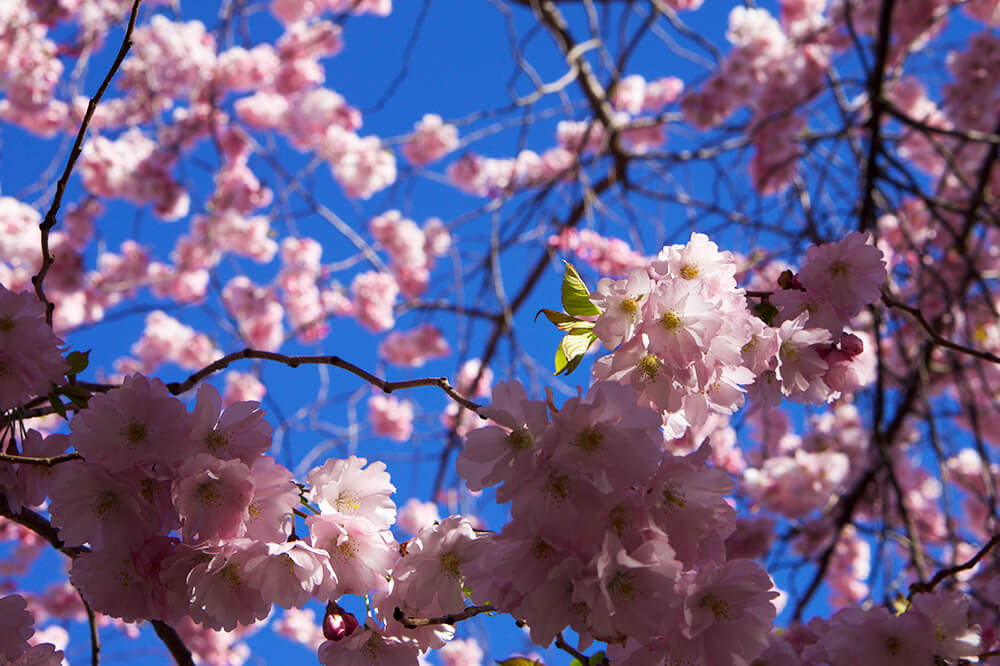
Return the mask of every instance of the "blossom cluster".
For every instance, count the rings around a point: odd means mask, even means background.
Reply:
[[[502,382],[495,386],[492,403],[482,412],[496,423],[469,433],[456,468],[473,491],[497,485],[497,502],[510,502],[511,520],[500,533],[481,537],[463,572],[476,602],[489,601],[527,623],[534,643],[547,646],[567,625],[579,635],[582,649],[596,639],[610,644],[610,656],[631,663],[660,663],[667,657],[695,664],[747,664],[766,647],[775,610],[771,578],[752,561],[727,558],[724,542],[735,526],[735,511],[724,497],[734,488],[726,473],[705,466],[711,449],[705,445],[686,457],[670,453],[660,430],[661,418],[627,383],[596,382],[585,396],[569,399],[560,408],[530,399],[518,382]]]

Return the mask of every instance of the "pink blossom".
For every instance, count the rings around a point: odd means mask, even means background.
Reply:
[[[266,393],[266,387],[253,374],[230,370],[226,374],[226,384],[223,396],[223,406],[227,407],[238,402],[260,402]]]
[[[323,513],[336,513],[364,518],[380,530],[388,529],[395,521],[396,508],[390,497],[396,489],[390,482],[385,463],[376,460],[369,464],[365,458],[352,456],[345,460],[330,459],[320,467],[314,468],[308,474],[308,482],[312,487],[311,496]]]
[[[23,652],[29,648],[28,640],[34,632],[33,625],[34,619],[27,609],[27,603],[21,595],[9,595],[0,598],[0,653],[7,659],[13,660]]]
[[[418,649],[414,644],[393,639],[384,639],[377,626],[366,626],[365,630],[355,632],[350,636],[340,641],[326,641],[318,648],[319,662],[325,666],[411,666],[417,661]]]
[[[282,321],[284,314],[284,310],[271,290],[256,286],[245,276],[240,275],[231,279],[223,289],[222,298],[229,311],[237,320],[241,334],[250,347],[272,351],[276,350],[281,346],[284,336]]]
[[[441,660],[442,666],[482,666],[482,661],[484,654],[482,649],[477,641],[473,637],[468,639],[457,639],[451,641],[438,651],[438,655]]]
[[[244,536],[262,541],[281,542],[287,539],[292,531],[293,511],[301,502],[299,487],[295,484],[293,474],[269,456],[261,456],[254,461],[251,471],[250,480],[253,485],[253,495],[247,510]]]
[[[313,548],[302,540],[280,543],[267,543],[263,551],[255,551],[244,564],[243,571],[247,584],[259,590],[265,601],[287,608],[300,608],[315,594],[322,597],[333,594],[337,583],[327,552]]]
[[[310,545],[326,551],[330,557],[330,561],[339,583],[334,598],[340,594],[365,594],[384,586],[386,576],[397,557],[396,546],[392,539],[365,518],[344,516],[340,514],[324,514],[307,518],[306,522],[310,531],[309,539]]]
[[[459,144],[457,128],[453,125],[443,123],[441,117],[433,114],[427,114],[415,126],[415,132],[403,146],[402,151],[407,160],[416,165],[425,165],[438,160],[445,155],[457,149]]]
[[[633,335],[639,322],[640,314],[640,304],[649,296],[651,286],[648,274],[645,270],[637,268],[630,271],[628,280],[613,281],[609,278],[602,278],[598,283],[596,292],[592,297],[593,302],[603,311],[595,324],[593,331],[608,350],[613,349]]]
[[[768,645],[768,631],[777,612],[771,600],[779,595],[773,591],[770,577],[750,560],[733,560],[718,568],[704,568],[696,574],[689,574],[677,585],[684,597],[682,606],[680,631],[666,635],[670,654],[676,658],[705,663],[745,666]]]
[[[351,285],[351,291],[356,315],[360,323],[371,331],[376,332],[384,331],[392,328],[395,322],[393,307],[399,291],[398,284],[391,274],[376,272],[366,272],[356,275]]]
[[[831,335],[824,329],[805,329],[805,322],[808,315],[802,314],[794,320],[783,322],[778,332],[780,343],[778,357],[777,376],[781,382],[782,392],[793,400],[801,402],[824,402],[829,394],[829,388],[822,379],[829,367],[812,346],[829,342]]]
[[[237,90],[255,90],[265,87],[274,79],[280,62],[274,48],[267,44],[260,44],[250,49],[234,46],[218,54],[214,82],[222,88]]]
[[[470,432],[456,463],[458,472],[466,481],[470,490],[476,491],[503,482],[523,481],[523,473],[531,467],[535,451],[541,447],[539,439],[548,421],[546,403],[530,400],[520,382],[499,382],[494,388],[492,404],[483,408],[482,413],[498,423]]]
[[[361,137],[336,125],[327,128],[319,153],[325,159],[331,163],[331,169],[336,180],[343,188],[347,197],[366,199],[395,182],[397,173],[395,158],[391,152],[383,148],[380,140],[376,136]]]
[[[399,442],[405,442],[410,438],[413,428],[414,407],[412,402],[394,397],[376,394],[370,397],[368,403],[368,419],[376,435],[384,436]]]
[[[460,368],[455,381],[459,391],[477,397],[483,397],[490,394],[494,376],[493,372],[489,367],[483,368],[481,359],[475,358],[464,362]]]
[[[249,584],[245,568],[247,561],[265,548],[263,544],[246,540],[235,540],[229,542],[207,560],[197,564],[191,569],[187,577],[191,600],[190,613],[192,619],[206,627],[231,631],[240,624],[248,625],[267,616],[272,606],[263,599],[259,589]]]
[[[157,379],[150,380],[138,373],[125,378],[121,387],[90,398],[87,409],[77,412],[70,423],[72,445],[90,462],[97,463],[109,471],[116,472],[136,464],[161,463],[172,465],[185,459],[191,451],[190,430],[190,416],[182,403],[170,395],[163,383]]]
[[[191,439],[197,451],[209,453],[216,458],[223,459],[239,458],[248,465],[252,465],[258,456],[270,449],[272,428],[264,419],[264,413],[257,402],[239,402],[222,409],[222,400],[216,388],[208,383],[198,387],[196,403],[192,415]]]
[[[281,618],[273,621],[271,626],[278,634],[314,650],[318,649],[325,639],[322,630],[316,620],[314,611],[307,608],[303,609],[291,608],[285,611]]]
[[[400,508],[397,518],[397,524],[403,530],[411,534],[415,535],[423,528],[431,525],[440,520],[437,505],[432,502],[422,502],[415,498],[411,497],[404,506]]]
[[[429,360],[444,357],[451,353],[450,347],[438,327],[431,324],[422,324],[415,328],[405,331],[391,331],[379,345],[379,354],[389,362],[404,367],[421,367]]]
[[[462,571],[463,565],[474,558],[476,537],[468,520],[456,514],[445,519],[438,524],[425,526],[415,538],[407,542],[406,555],[394,566],[392,575],[395,582],[393,594],[406,603],[409,607],[437,615],[459,612],[465,607],[464,578]]]
[[[823,294],[847,317],[853,316],[864,306],[877,300],[886,275],[882,252],[869,243],[870,237],[859,232],[851,232],[841,242],[808,247],[806,260],[798,277],[803,286],[808,290]]]
[[[238,459],[221,460],[207,453],[199,453],[185,463],[173,483],[172,492],[173,502],[182,518],[182,532],[185,542],[213,541],[237,536],[241,527],[247,518],[247,510],[253,495],[253,484],[249,479],[250,469]]]
[[[49,508],[52,524],[59,528],[59,536],[67,545],[78,546],[88,542],[95,549],[127,546],[139,543],[160,526],[150,506],[145,503],[136,489],[115,479],[97,465],[78,461],[61,464],[57,476],[49,489],[51,504]]]
[[[14,293],[0,285],[0,411],[23,404],[35,395],[48,393],[52,384],[62,384],[69,365],[63,358],[59,348],[63,343],[46,323],[44,317],[44,307],[33,294],[28,292]]]

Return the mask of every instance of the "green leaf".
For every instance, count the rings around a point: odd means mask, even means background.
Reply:
[[[779,312],[777,308],[769,302],[763,301],[754,306],[753,311],[756,316],[770,326],[774,319],[778,314]]]
[[[48,396],[49,401],[54,411],[62,417],[62,418],[67,419],[66,409],[64,404],[57,393],[53,391]]]
[[[82,408],[86,408],[91,394],[88,390],[76,385],[66,385],[58,389],[58,393],[65,396],[76,406]]]
[[[539,314],[544,314],[549,320],[553,324],[562,331],[569,331],[575,328],[592,328],[595,322],[584,321],[566,313],[548,309],[541,309],[536,313],[535,320]]]
[[[66,375],[77,375],[88,367],[89,363],[89,356],[91,349],[84,352],[74,351],[67,354],[66,359],[71,368],[67,371]]]
[[[564,261],[566,269],[561,292],[563,307],[567,314],[578,316],[596,316],[603,312],[590,300],[590,292],[574,267],[568,262]]]
[[[606,658],[605,652],[598,652],[590,657],[587,662],[587,666],[596,666],[602,663]],[[570,662],[570,666],[584,666],[583,662],[575,658]]]
[[[581,330],[575,329],[563,337],[555,356],[555,375],[563,374],[568,375],[578,367],[587,351],[597,338],[591,331],[585,329]]]
[[[539,662],[522,657],[513,657],[500,661],[497,660],[494,662],[500,666],[544,666],[543,662]]]

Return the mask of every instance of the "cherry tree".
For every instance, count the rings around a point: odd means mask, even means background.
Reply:
[[[0,348],[0,659],[5,664],[61,664],[70,649],[66,625],[87,626],[91,664],[100,663],[102,637],[154,635],[176,664],[243,664],[254,656],[245,639],[264,628],[311,649],[321,664],[632,664],[655,666],[1000,664],[1000,409],[1000,206],[1000,3],[995,0],[794,0],[710,3],[688,0],[284,0],[195,3],[129,0],[0,0],[0,116],[6,148],[0,204]],[[525,652],[466,627],[518,626],[533,647]],[[443,62],[481,74],[476,82],[446,81]],[[40,592],[36,563],[56,556],[65,568],[49,567]],[[489,23],[501,52],[467,20]],[[373,49],[388,76],[371,82]]]

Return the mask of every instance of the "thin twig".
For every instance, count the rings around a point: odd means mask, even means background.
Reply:
[[[429,377],[398,381],[387,381],[337,356],[290,356],[277,353],[250,349],[249,348],[228,355],[195,372],[182,382],[174,382],[167,385],[167,389],[174,395],[179,395],[191,389],[201,380],[241,359],[259,359],[279,362],[293,368],[306,364],[317,364],[334,366],[348,371],[388,394],[398,390],[426,386],[434,386],[439,388],[458,404],[478,414],[482,406],[464,397],[454,389],[445,377]]]
[[[406,616],[399,607],[396,607],[393,614],[393,618],[405,627],[409,629],[413,629],[429,625],[439,625],[443,624],[454,625],[458,622],[475,616],[483,613],[498,612],[497,608],[488,604],[478,606],[474,606],[466,607],[463,611],[438,617],[424,618]]]
[[[887,290],[883,288],[882,295],[883,302],[890,307],[900,309],[914,317],[928,335],[931,341],[938,346],[943,347],[969,355],[987,361],[1000,364],[1000,356],[984,351],[961,345],[945,338],[937,332],[919,309],[909,305],[893,297]]]
[[[49,249],[49,233],[57,222],[57,216],[65,190],[74,167],[82,152],[82,148],[89,124],[101,99],[132,45],[132,37],[141,0],[134,0],[129,17],[123,41],[117,55],[108,72],[95,94],[89,101],[88,105],[62,174],[57,182],[53,200],[43,220],[40,224],[42,262],[37,274],[31,278],[38,299],[45,304],[46,310],[45,314],[46,322],[51,326],[55,304],[47,299],[44,291],[43,282],[54,260]]]
[[[87,614],[91,647],[91,666],[99,666],[99,658],[101,647],[95,613],[90,605],[77,589],[78,594]]]
[[[10,454],[0,453],[0,462],[34,465],[52,467],[58,464],[75,460],[83,460],[83,458],[79,453],[73,452],[50,457],[36,457]]]
[[[988,554],[990,550],[1000,543],[1000,534],[996,534],[971,558],[964,563],[940,570],[926,583],[916,583],[910,586],[910,592],[909,596],[912,600],[913,594],[931,592],[937,585],[946,579],[963,571],[971,569]]]

